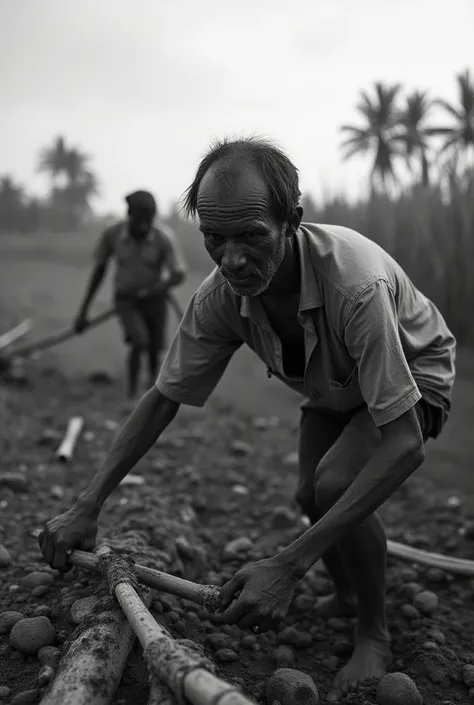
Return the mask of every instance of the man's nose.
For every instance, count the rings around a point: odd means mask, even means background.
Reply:
[[[221,264],[222,267],[229,271],[237,271],[241,269],[246,265],[247,261],[246,257],[238,246],[229,242],[226,246],[222,259]]]

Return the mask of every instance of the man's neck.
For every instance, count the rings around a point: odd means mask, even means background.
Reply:
[[[299,296],[300,292],[301,278],[301,269],[295,236],[286,238],[284,259],[281,264],[267,289],[260,297],[264,300],[278,299],[284,296],[286,297]]]

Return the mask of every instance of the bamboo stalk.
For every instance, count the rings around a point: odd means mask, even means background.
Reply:
[[[25,346],[15,350],[10,353],[10,357],[25,357],[31,354],[48,348],[66,341],[76,336],[77,334],[73,328],[69,327],[38,341],[34,341]],[[96,326],[104,322],[115,315],[115,309],[110,309],[92,319],[88,323],[88,329]]]
[[[183,696],[194,705],[212,705],[217,702],[221,705],[253,705],[252,701],[230,684],[216,676],[204,667],[207,660],[197,651],[193,652],[189,647],[176,642],[173,638],[162,626],[157,623],[132,586],[125,581],[115,586],[115,594],[132,628],[143,647],[148,664],[152,672],[152,684],[149,705],[159,705],[162,701],[156,699],[153,690],[155,681],[160,688],[161,682],[165,682],[169,689],[177,698],[179,702],[186,702]]]
[[[138,564],[133,564],[133,571],[140,582],[147,586],[191,601],[203,606],[210,611],[216,611],[220,604],[220,587],[209,585],[200,585],[182,578]],[[92,553],[79,550],[73,550],[68,557],[68,561],[71,565],[92,571],[99,571],[99,558]],[[42,532],[38,528],[28,534],[33,538],[38,539]]]
[[[83,417],[75,416],[69,420],[66,433],[56,453],[57,457],[63,462],[69,462],[72,458],[75,446],[83,427],[84,423]]]
[[[130,652],[135,639],[135,635],[121,609],[117,607],[110,598],[104,598],[89,616],[84,619],[73,634],[70,645],[61,661],[55,678],[41,701],[41,705],[110,705],[119,684]],[[148,605],[152,596],[148,594],[144,598]]]
[[[8,331],[0,336],[0,350],[2,350],[10,345],[17,340],[25,335],[31,330],[32,326],[30,320],[26,319],[21,323],[9,331]]]
[[[445,555],[411,547],[401,543],[387,540],[387,547],[389,555],[400,558],[404,560],[440,569],[452,573],[467,576],[474,576],[474,561]]]
[[[77,335],[74,329],[69,327],[41,340],[32,342],[25,346],[11,352],[7,357],[24,357],[67,341]],[[117,314],[114,307],[91,319],[88,323],[87,330],[101,324]],[[171,306],[175,312],[178,321],[181,321],[184,312],[176,298],[172,293],[168,293],[167,297]],[[0,350],[21,336],[18,335],[10,341],[8,337],[17,329],[14,329],[0,337]],[[16,328],[20,329],[21,326],[30,326],[20,335],[24,335],[31,327],[29,322],[25,321]]]

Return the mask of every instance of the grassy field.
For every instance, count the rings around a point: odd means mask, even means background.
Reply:
[[[1,306],[11,326],[26,317],[31,317],[34,323],[32,338],[40,338],[69,324],[76,311],[86,283],[95,235],[85,235],[18,237],[1,235],[0,240],[0,286]],[[452,416],[442,437],[429,446],[427,460],[421,473],[435,479],[438,485],[473,493],[474,489],[474,473],[472,469],[474,454],[474,355],[467,347],[459,350],[458,371]],[[254,415],[276,415],[297,425],[299,398],[277,381],[267,379],[264,366],[249,349],[241,349],[235,356],[215,393],[223,402],[235,405],[240,411]],[[58,347],[47,353],[37,364],[56,364],[68,377],[83,378],[95,371],[108,370],[121,383],[124,351],[116,321],[111,321],[101,327]],[[195,271],[177,291],[177,296],[184,307],[206,273]],[[110,304],[110,275],[94,306],[93,312],[104,310]],[[176,320],[171,313],[169,335],[173,334],[176,324]],[[189,261],[189,248],[185,248],[186,255]]]

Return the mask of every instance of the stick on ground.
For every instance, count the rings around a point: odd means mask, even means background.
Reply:
[[[202,585],[138,564],[133,564],[133,571],[139,582],[147,586],[191,601],[201,605],[211,612],[216,611],[220,605],[220,586]],[[99,561],[98,556],[91,553],[74,549],[68,557],[68,562],[72,565],[92,571],[99,571]],[[41,530],[35,529],[28,534],[33,538],[38,539],[41,534]]]
[[[69,420],[66,433],[57,451],[57,457],[63,462],[69,462],[72,458],[76,443],[82,430],[84,423],[83,417],[75,416]]]
[[[25,335],[31,330],[32,326],[30,321],[31,320],[27,319],[9,331],[0,336],[0,352],[17,340]]]

